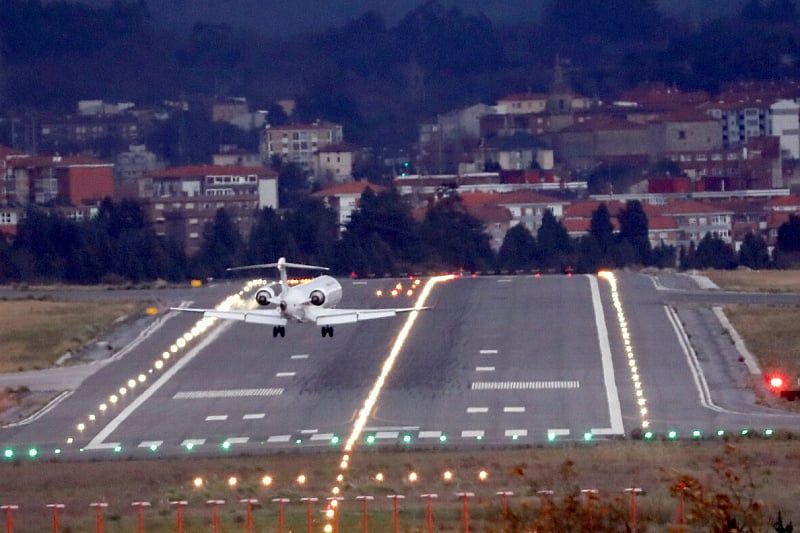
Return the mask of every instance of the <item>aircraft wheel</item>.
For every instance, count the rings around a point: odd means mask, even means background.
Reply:
[[[275,338],[278,336],[279,332],[279,327],[277,326],[273,326],[273,338]]]
[[[321,335],[324,339],[327,335],[327,326],[323,326],[321,329]]]
[[[284,326],[280,326],[279,329],[280,336],[283,338],[284,336],[285,338],[285,328]]]
[[[333,326],[329,326],[329,330],[328,333],[331,338],[334,336],[334,330]]]

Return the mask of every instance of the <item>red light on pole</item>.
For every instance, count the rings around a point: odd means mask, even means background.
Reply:
[[[468,498],[473,497],[475,493],[469,492],[460,492],[455,494],[463,499],[463,512],[464,532],[469,533],[469,519]]]
[[[499,491],[495,494],[502,496],[502,505],[503,527],[503,532],[506,533],[507,529],[508,511],[508,497],[514,494],[512,491]]]
[[[421,497],[427,499],[426,520],[427,527],[428,529],[428,533],[433,533],[433,524],[432,503],[432,499],[438,498],[438,494],[432,493],[420,495]]]
[[[176,514],[177,512],[176,521],[177,533],[182,533],[183,529],[182,507],[188,505],[188,501],[182,500],[180,501],[169,501],[170,505],[176,506]]]
[[[397,494],[393,494],[391,495],[387,495],[387,498],[394,500],[393,509],[394,532],[399,533],[399,500],[405,498],[405,496]]]
[[[252,506],[258,503],[258,499],[247,498],[245,499],[240,499],[238,502],[246,504],[246,527],[248,533],[252,533],[253,529]]]
[[[144,533],[144,519],[143,512],[144,508],[152,506],[149,502],[143,501],[136,501],[131,503],[131,506],[138,508],[138,533]]]
[[[218,533],[219,529],[219,523],[218,506],[224,504],[225,504],[225,500],[217,499],[210,499],[206,501],[206,505],[212,505],[213,509],[212,521],[214,533]]]
[[[782,390],[785,384],[785,381],[782,376],[778,375],[772,375],[769,379],[769,384],[771,388],[775,390]]]
[[[356,496],[356,500],[361,500],[363,503],[363,529],[364,533],[368,533],[368,519],[367,502],[375,498],[372,496]]]
[[[279,507],[278,520],[278,529],[279,533],[283,533],[284,517],[284,503],[290,502],[290,499],[286,498],[273,498],[272,501],[277,502]]]
[[[18,509],[18,505],[10,504],[5,505],[0,505],[0,510],[5,510],[6,518],[6,529],[7,533],[13,533],[13,519],[12,514],[13,510]]]
[[[304,497],[300,500],[307,502],[307,519],[308,533],[312,533],[313,524],[312,507],[312,503],[317,502],[319,498],[313,497]]]
[[[94,502],[90,503],[90,507],[96,508],[96,523],[97,533],[102,533],[103,526],[102,521],[102,509],[108,506],[108,502]]]
[[[47,508],[51,508],[53,511],[53,529],[54,533],[59,533],[59,523],[58,510],[65,508],[64,504],[56,503],[51,504],[47,504]]]

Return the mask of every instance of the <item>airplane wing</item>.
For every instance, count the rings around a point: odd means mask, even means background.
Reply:
[[[322,326],[352,323],[360,321],[393,317],[398,314],[401,313],[430,309],[429,307],[411,308],[357,309],[325,308],[316,308],[307,312],[317,325]]]
[[[251,323],[279,326],[284,326],[289,322],[286,318],[282,316],[278,309],[231,310],[202,309],[198,308],[178,308],[172,307],[171,310],[185,312],[202,313],[204,317],[209,317],[230,320],[236,320]]]

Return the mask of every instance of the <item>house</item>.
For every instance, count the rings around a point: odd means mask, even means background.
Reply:
[[[343,182],[352,181],[353,165],[359,153],[358,148],[350,143],[342,142],[340,143],[330,144],[318,150],[313,156],[313,162],[314,176],[323,183],[330,184],[345,183]]]
[[[337,221],[341,228],[347,225],[353,212],[358,208],[361,196],[368,187],[377,194],[377,193],[385,191],[386,187],[370,183],[366,181],[356,181],[347,183],[338,184],[316,192],[312,196],[323,199],[326,205],[332,209],[337,213]]]
[[[54,204],[80,206],[94,203],[107,197],[113,197],[113,164],[89,157],[79,156],[62,157],[63,156],[37,156],[15,157],[6,160],[6,170],[2,177],[2,193],[4,202],[9,205],[46,204]]]

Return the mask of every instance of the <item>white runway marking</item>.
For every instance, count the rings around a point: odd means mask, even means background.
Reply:
[[[481,349],[479,353],[482,354],[498,354],[498,350],[496,349]]]
[[[328,441],[332,439],[334,435],[333,433],[319,433],[312,435],[310,439],[312,441]]]
[[[485,432],[482,430],[465,430],[461,432],[461,437],[464,438],[483,438]]]
[[[419,438],[421,439],[426,438],[438,438],[442,436],[442,431],[420,431],[418,437]]]
[[[291,435],[275,435],[277,436],[272,436],[267,439],[267,443],[284,442],[289,442],[291,438]]]
[[[298,354],[290,356],[292,357],[289,358],[293,360],[307,359],[309,358],[309,354]]]
[[[547,431],[548,435],[553,434],[551,435],[558,436],[567,436],[571,433],[569,429],[548,429]]]
[[[500,283],[509,283],[513,281],[512,279],[504,278],[502,279],[498,279],[497,282]]]
[[[301,431],[300,429],[300,434],[314,434],[318,433],[318,429],[302,429]]]
[[[488,411],[488,407],[467,407],[466,411],[468,414],[483,413],[487,413]]]
[[[470,383],[470,390],[548,390],[571,389],[576,389],[580,387],[579,381],[575,380],[569,380],[565,381],[516,381],[494,382],[476,382]]]
[[[181,444],[182,447],[193,446],[198,446],[203,445],[206,441],[206,439],[202,438],[198,438],[200,439],[185,439]]]
[[[248,397],[271,396],[275,396],[283,394],[284,388],[264,388],[262,389],[240,389],[218,390],[196,391],[182,391],[175,394],[172,399],[204,399],[227,398]]]
[[[375,434],[375,438],[378,439],[397,439],[399,436],[399,432],[393,431],[382,431],[380,432],[376,432]]]
[[[504,407],[504,412],[509,413],[523,413],[527,410],[526,409],[525,407]]]
[[[294,372],[278,372],[277,374],[276,372],[276,377],[293,377],[297,374]]]
[[[478,366],[480,367],[476,367],[475,371],[480,372],[494,372],[496,367],[492,366]]]
[[[227,420],[228,416],[229,415],[208,415],[210,416],[206,416],[205,420],[208,421],[223,421]]]
[[[599,345],[601,352],[602,367],[610,420],[610,429],[613,434],[624,434],[624,429],[618,391],[615,380],[612,356],[603,308],[598,286],[597,278],[593,276],[586,276],[589,278]]]
[[[262,419],[265,417],[265,413],[254,413],[250,414],[246,414],[242,416],[243,420],[249,420]]]
[[[233,437],[226,439],[226,441],[231,444],[245,444],[249,441],[249,437]]]
[[[525,437],[529,434],[527,429],[507,429],[509,430],[505,430],[505,436],[508,437]]]
[[[149,448],[153,447],[157,448],[161,446],[164,442],[161,440],[156,440],[154,441],[142,441],[138,446],[138,447],[143,448]]]

